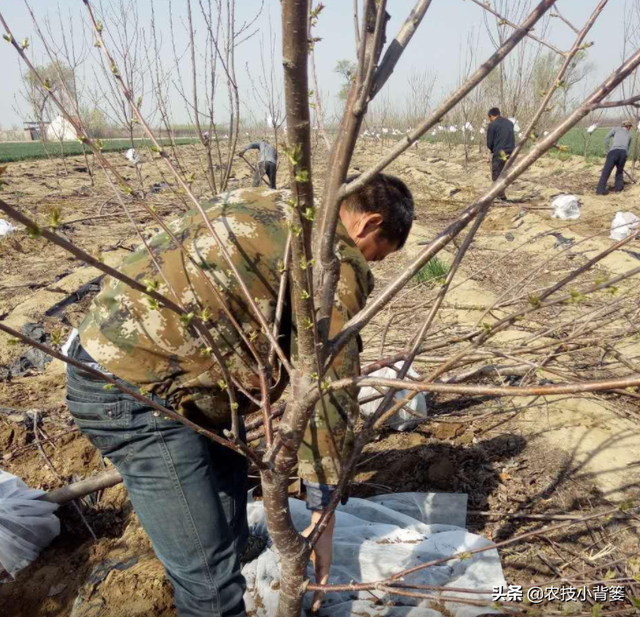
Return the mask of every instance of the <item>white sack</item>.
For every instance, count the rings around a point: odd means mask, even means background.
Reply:
[[[60,532],[60,521],[54,514],[58,505],[36,499],[45,492],[29,488],[20,478],[0,470],[0,567],[13,576],[36,558],[42,549],[46,547]]]
[[[630,212],[617,212],[615,215],[611,225],[611,230],[610,237],[612,240],[619,241],[624,239],[637,231],[640,221],[640,220],[637,216]]]
[[[9,236],[14,233],[16,229],[9,221],[0,218],[0,237]]]
[[[553,213],[552,218],[558,218],[562,220],[575,220],[580,218],[581,210],[581,205],[578,199],[575,195],[562,195],[555,198],[552,203]]]
[[[402,493],[375,497],[367,500],[353,498],[337,510],[333,549],[333,561],[329,584],[378,581],[402,570],[431,560],[490,545],[490,541],[483,537],[469,533],[464,528],[466,517],[466,494],[449,494]],[[497,550],[492,549],[463,560],[453,560],[441,565],[421,570],[404,579],[417,584],[485,590],[506,584]],[[406,617],[443,617],[435,602],[376,593],[386,599],[400,600],[404,607],[374,606],[370,592],[327,593],[317,617],[350,617],[354,615]],[[276,613],[280,585],[279,558],[270,541],[268,547],[257,559],[245,565],[243,573],[247,581],[245,600],[247,613],[260,617],[273,617]],[[467,606],[446,601],[444,605],[448,614],[457,617],[472,617],[500,612],[486,607]],[[247,507],[251,534],[266,535],[266,527],[262,502],[253,502]],[[310,524],[310,513],[302,501],[290,499],[293,522],[300,531]],[[445,592],[448,597],[457,596],[493,603],[490,594]],[[312,593],[305,595],[304,607],[308,610],[312,599]],[[310,565],[306,574],[314,581]]]
[[[400,431],[405,431],[413,429],[428,416],[426,397],[424,393],[419,393],[413,399],[386,421],[385,425]],[[391,367],[386,367],[370,374],[369,377],[377,377],[391,379],[397,379],[399,373]],[[360,409],[362,414],[366,416],[373,415],[383,399],[378,399],[371,402],[361,404]],[[374,387],[361,387],[359,394],[359,401],[380,393]],[[396,393],[394,400],[399,401],[409,394],[409,390],[401,390]],[[405,378],[417,378],[418,374],[410,368]],[[395,368],[400,370],[404,363],[401,361],[395,364]],[[381,392],[386,392],[388,388],[380,388]]]
[[[125,156],[129,162],[133,163],[134,165],[138,165],[142,162],[138,154],[134,148],[130,148],[125,154]]]

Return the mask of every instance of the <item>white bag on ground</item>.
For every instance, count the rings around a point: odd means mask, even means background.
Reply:
[[[9,236],[13,234],[16,229],[9,221],[0,218],[0,238],[5,236]]]
[[[58,505],[36,499],[45,492],[29,488],[20,478],[0,470],[0,571],[5,570],[12,576],[32,562],[38,555],[60,532],[60,522],[54,513],[58,509]]]
[[[630,212],[617,212],[615,215],[611,225],[611,229],[610,238],[613,240],[620,241],[626,238],[631,234],[636,232],[640,223],[640,219],[634,214]]]
[[[342,584],[379,581],[412,566],[491,545],[488,539],[468,532],[465,528],[467,495],[462,494],[401,493],[362,499],[353,498],[336,512],[332,565],[329,584]],[[375,596],[368,592],[327,593],[317,617],[351,617],[355,615],[366,615],[370,617],[473,617],[501,612],[486,606],[471,606],[448,601],[441,602],[373,593],[385,597],[385,604],[375,603]],[[463,559],[453,559],[441,565],[421,570],[407,576],[405,581],[421,585],[478,590],[478,594],[445,590],[443,595],[482,601],[492,605],[491,595],[479,591],[506,585],[498,552],[492,549]],[[276,613],[280,586],[279,557],[269,540],[267,549],[255,560],[245,565],[243,571],[247,584],[245,599],[247,613],[260,617],[273,617]],[[263,502],[249,502],[248,516],[251,533],[266,536]],[[296,528],[301,530],[310,524],[310,513],[301,500],[290,499],[291,514]],[[310,607],[313,594],[307,593],[304,602],[305,610]],[[388,606],[386,600],[398,600],[400,605]],[[306,571],[310,579],[314,580],[311,564]]]
[[[132,148],[131,148],[125,153],[125,157],[126,157],[128,161],[137,166],[141,163],[141,160],[136,150]]]
[[[580,218],[581,210],[581,204],[578,198],[574,195],[562,195],[555,198],[552,203],[553,211],[552,218],[558,218],[562,220],[575,220]]]
[[[428,417],[426,397],[423,393],[419,393],[413,399],[386,421],[384,425],[399,431],[411,430]],[[370,374],[369,377],[377,377],[397,380],[398,374],[404,363],[401,361],[395,364],[396,371],[390,367],[383,368]],[[361,404],[360,408],[362,415],[369,416],[374,414],[383,399],[379,398],[373,401]],[[359,402],[380,393],[386,393],[387,388],[379,388],[380,392],[375,387],[361,387],[359,394]],[[410,393],[407,389],[396,392],[394,400],[397,401],[402,399]],[[418,378],[418,374],[410,368],[405,379]]]

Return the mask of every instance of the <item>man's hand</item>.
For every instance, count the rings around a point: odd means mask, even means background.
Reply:
[[[243,158],[244,154],[244,152],[238,152],[238,156],[239,158]]]
[[[332,558],[332,553],[333,537],[335,525],[335,515],[332,515],[329,523],[315,545],[311,558],[315,570],[316,584],[327,584],[328,582]],[[303,537],[308,537],[311,533],[320,519],[322,513],[318,511],[312,511],[311,525],[302,532]],[[320,608],[324,592],[315,592],[313,597],[311,610],[316,613]]]

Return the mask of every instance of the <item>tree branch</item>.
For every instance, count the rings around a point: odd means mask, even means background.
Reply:
[[[551,14],[551,17],[556,17],[560,19],[562,21],[571,29],[577,34],[579,34],[579,30],[560,13],[559,9],[556,8],[556,12]]]
[[[382,60],[375,72],[370,94],[371,101],[383,87],[393,72],[397,64],[420,24],[431,4],[433,0],[418,0],[416,5],[408,16],[395,38],[388,47]]]
[[[499,19],[499,25],[507,25],[515,29],[522,27],[515,24],[501,15],[491,7],[489,2],[484,3],[479,0],[470,0]],[[566,52],[564,52],[547,42],[528,32],[526,36],[546,47],[560,56],[566,56]],[[533,31],[533,28],[529,29]]]
[[[335,293],[339,277],[340,263],[335,254],[334,246],[340,208],[342,201],[340,189],[346,178],[358,136],[367,108],[368,94],[374,70],[380,55],[387,21],[385,12],[386,0],[377,4],[371,0],[367,0],[362,18],[362,34],[356,79],[349,92],[345,110],[339,131],[340,138],[334,142],[328,165],[329,175],[325,182],[319,222],[314,232],[314,254],[318,256],[314,271],[314,284],[318,295],[316,299],[318,332],[321,343],[325,343],[328,338]]]
[[[592,106],[592,110],[599,109],[620,107],[627,106],[632,106],[640,109],[640,94],[626,99],[615,101],[609,101],[600,103],[596,105]]]

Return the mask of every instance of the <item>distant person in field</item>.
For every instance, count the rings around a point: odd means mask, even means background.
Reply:
[[[502,117],[499,108],[495,107],[488,111],[489,125],[487,132],[487,146],[492,154],[491,172],[492,170],[492,181],[495,182],[499,177],[509,157],[515,148],[514,124],[506,118]],[[497,198],[501,200],[506,200],[506,195],[504,191]]]
[[[269,185],[272,189],[276,189],[277,157],[277,151],[268,141],[256,141],[245,147],[239,154],[241,158],[248,150],[255,149],[259,150],[259,156],[253,180],[253,187],[259,187],[263,177],[266,173],[269,181]]]
[[[608,194],[607,185],[610,176],[615,166],[616,169],[615,182],[615,191],[620,192],[624,190],[624,169],[632,139],[631,129],[633,125],[630,121],[623,121],[622,126],[611,129],[605,138],[605,148],[608,152],[596,192],[599,196]]]

